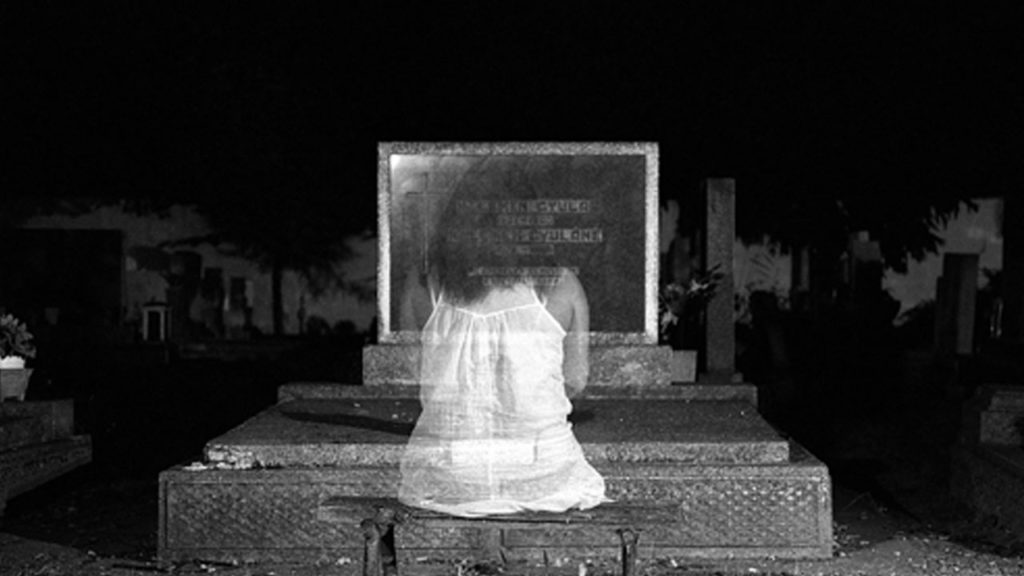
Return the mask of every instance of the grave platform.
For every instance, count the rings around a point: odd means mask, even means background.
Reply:
[[[521,525],[416,513],[394,528],[397,557],[404,566],[440,558],[488,556],[497,544],[506,558],[534,562],[539,558],[618,556],[618,529],[640,529],[640,557],[704,558],[765,557],[820,558],[832,554],[831,485],[826,467],[801,448],[780,437],[757,413],[752,404],[739,400],[691,400],[694,391],[669,393],[666,387],[650,387],[664,396],[655,398],[588,396],[574,400],[573,428],[588,459],[605,478],[608,496],[616,502],[609,510],[632,511],[607,520],[608,512],[598,509],[602,522],[578,523],[568,528],[558,519]],[[162,560],[272,561],[340,564],[350,561],[357,572],[365,539],[359,522],[374,515],[367,499],[394,499],[399,481],[398,462],[419,411],[417,399],[390,395],[379,388],[320,385],[282,387],[281,402],[207,444],[203,465],[176,467],[161,473],[159,552]],[[642,510],[661,509],[661,514],[648,517]]]

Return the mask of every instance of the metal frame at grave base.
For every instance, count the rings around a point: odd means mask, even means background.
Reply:
[[[409,508],[396,501],[383,499],[371,504],[376,511],[373,515],[362,520],[359,525],[365,537],[362,562],[362,576],[376,576],[384,574],[388,556],[396,564],[393,574],[397,574],[397,555],[394,549],[385,551],[385,541],[394,542],[394,533],[396,526],[414,517],[429,518],[445,518],[446,515]],[[629,518],[622,518],[622,510],[606,506],[596,511],[571,511],[559,514],[547,513],[531,513],[508,516],[494,516],[476,519],[451,519],[469,524],[519,525],[530,524],[599,524],[620,525]],[[620,560],[623,576],[631,576],[636,573],[640,529],[628,527],[615,530],[620,539]],[[504,560],[499,544],[495,541],[490,553],[498,561]],[[348,498],[325,502],[325,506],[344,508]],[[664,509],[646,509],[645,514],[656,516]]]

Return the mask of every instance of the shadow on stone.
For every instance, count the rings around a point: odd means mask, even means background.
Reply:
[[[282,414],[287,418],[296,421],[344,426],[361,429],[377,431],[409,437],[414,427],[414,423],[387,421],[354,414],[332,413],[317,413],[293,411],[282,409]]]

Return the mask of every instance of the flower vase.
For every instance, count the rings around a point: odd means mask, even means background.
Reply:
[[[13,399],[20,401],[24,401],[27,388],[33,369],[27,368],[0,368],[0,402],[7,401]]]

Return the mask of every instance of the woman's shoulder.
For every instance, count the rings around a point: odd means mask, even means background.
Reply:
[[[579,279],[573,270],[568,268],[561,268],[558,273],[547,278],[538,292],[542,295],[544,301],[551,306],[572,306],[585,299],[585,293]]]
[[[570,268],[560,268],[557,273],[548,283],[549,297],[559,297],[566,298],[576,296],[582,293],[582,286],[575,272]]]

